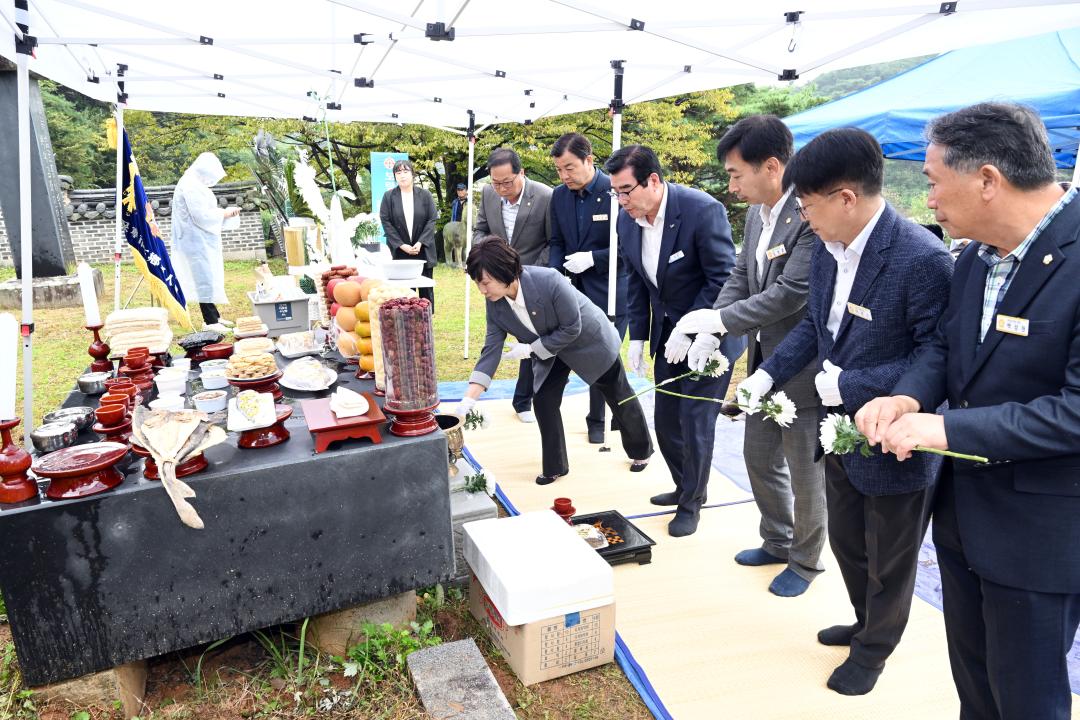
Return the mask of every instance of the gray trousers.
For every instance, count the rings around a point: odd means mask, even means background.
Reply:
[[[787,559],[789,568],[808,582],[824,570],[820,558],[826,538],[827,518],[823,462],[813,462],[818,442],[818,414],[816,408],[800,408],[796,419],[789,428],[782,428],[772,420],[764,418],[760,413],[746,417],[744,440],[744,458],[753,494],[761,516],[759,529],[765,551],[775,556]]]

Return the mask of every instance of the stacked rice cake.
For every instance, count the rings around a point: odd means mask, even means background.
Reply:
[[[164,308],[154,307],[117,309],[106,317],[103,334],[110,347],[113,356],[122,356],[132,347],[147,347],[152,354],[166,353],[173,340],[173,335],[168,323],[168,311]]]

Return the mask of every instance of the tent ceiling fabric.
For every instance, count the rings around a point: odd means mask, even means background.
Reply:
[[[788,69],[805,78],[824,70],[923,54],[1080,25],[1080,3],[1076,0],[962,0],[958,3],[918,2],[900,7],[895,0],[836,0],[802,4],[765,0],[741,4],[694,2],[648,3],[638,0],[616,3],[535,0],[508,4],[502,0],[415,0],[408,4],[354,0],[254,1],[188,0],[30,0],[30,32],[40,43],[29,69],[101,101],[115,102],[118,63],[128,66],[123,78],[130,108],[205,114],[327,118],[333,121],[382,121],[460,127],[467,123],[466,110],[474,110],[477,123],[514,122],[608,106],[613,90],[611,60],[625,60],[624,99],[626,103],[748,82],[775,82]],[[435,41],[425,37],[426,24],[436,22],[453,25],[454,41]],[[0,31],[0,55],[14,59],[13,33]],[[11,28],[12,0],[0,0],[4,30]],[[795,24],[784,16],[790,9],[809,6]],[[373,87],[358,87],[359,77],[373,82]],[[955,13],[942,13],[943,6],[955,5]]]
[[[1080,135],[1080,27],[954,51],[935,58],[893,78],[856,93],[785,119],[799,147],[827,129],[844,126],[858,126],[873,135],[881,144],[886,157],[922,161],[925,155],[924,133],[927,122],[938,115],[982,101],[1005,100],[1031,105],[1038,111],[1046,127],[1059,168],[1074,167]]]

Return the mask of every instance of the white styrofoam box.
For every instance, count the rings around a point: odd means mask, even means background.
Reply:
[[[474,521],[464,525],[464,557],[491,600],[509,625],[518,625],[573,612],[602,606],[614,602],[613,569],[571,527],[552,511],[544,510],[507,518]]]

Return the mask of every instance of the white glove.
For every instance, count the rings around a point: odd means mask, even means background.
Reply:
[[[675,326],[674,331],[688,335],[699,334],[726,334],[727,331],[722,320],[720,311],[711,309],[699,309],[687,313]]]
[[[839,388],[839,377],[842,369],[832,364],[829,360],[825,360],[822,371],[815,376],[815,386],[824,406],[829,407],[841,406],[843,402]]]
[[[685,357],[692,343],[690,337],[682,333],[673,331],[670,335],[664,347],[664,356],[668,363],[672,365],[680,363]]]
[[[563,267],[571,273],[576,274],[580,273],[594,266],[595,262],[591,251],[572,253],[566,257]]]
[[[464,418],[476,407],[477,399],[469,397],[463,397],[457,405],[453,413]]]
[[[736,401],[748,415],[752,415],[760,409],[761,398],[772,389],[774,382],[771,376],[762,369],[758,369],[742,382],[737,385],[736,392]]]
[[[634,374],[641,377],[645,377],[644,347],[645,341],[641,340],[631,340],[629,344],[627,360],[628,368]]]
[[[703,372],[706,366],[713,354],[720,346],[720,339],[714,335],[710,334],[698,334],[694,340],[687,354],[689,369],[698,372]]]
[[[502,354],[502,360],[523,360],[529,358],[532,352],[531,346],[524,343],[514,343],[507,351]]]

